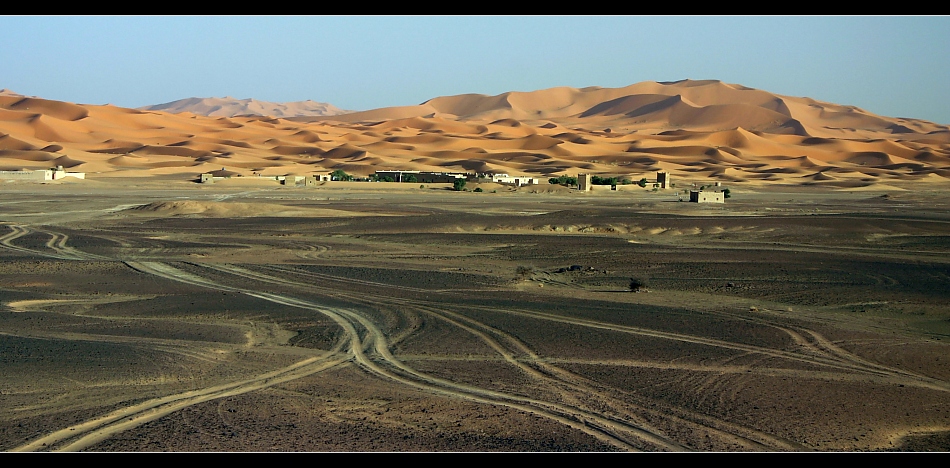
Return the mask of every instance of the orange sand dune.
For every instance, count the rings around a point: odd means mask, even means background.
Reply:
[[[943,184],[950,176],[950,127],[922,120],[875,115],[855,107],[775,94],[713,80],[685,80],[677,82],[643,82],[620,88],[555,88],[490,96],[475,94],[438,97],[419,105],[386,108],[328,116],[233,115],[214,116],[67,103],[0,93],[0,169],[42,168],[57,164],[88,173],[87,177],[173,175],[192,179],[202,172],[223,170],[242,176],[304,174],[340,169],[361,177],[383,169],[438,171],[495,172],[543,177],[584,173],[652,180],[658,170],[671,171],[674,180],[761,183],[865,185],[887,180],[917,180]]]
[[[72,121],[80,120],[88,115],[88,110],[84,107],[79,105],[58,101],[52,101],[43,99],[22,97],[6,96],[0,96],[0,108],[13,111],[19,111],[27,113],[44,115],[61,120]]]
[[[27,161],[51,161],[56,159],[59,155],[43,151],[25,150],[0,150],[0,158],[5,159],[17,159]]]

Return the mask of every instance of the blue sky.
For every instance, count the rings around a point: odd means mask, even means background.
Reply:
[[[530,91],[558,86],[585,87],[620,87],[647,80],[715,79],[789,96],[802,96],[857,107],[885,116],[918,118],[950,125],[950,16],[310,16],[0,16],[0,86],[22,94],[69,102],[137,107],[192,97],[236,97],[278,102],[313,100],[352,110],[417,104],[433,97],[467,93],[494,95],[509,91]]]

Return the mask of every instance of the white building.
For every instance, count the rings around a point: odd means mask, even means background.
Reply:
[[[491,178],[492,182],[515,185],[515,186],[536,185],[539,183],[537,178],[533,178],[528,176],[510,176],[507,174],[494,174]]]
[[[60,165],[55,168],[40,170],[10,171],[0,171],[0,180],[29,180],[38,181],[59,180],[68,177],[72,177],[81,179],[85,179],[85,173],[81,172],[68,172]]]

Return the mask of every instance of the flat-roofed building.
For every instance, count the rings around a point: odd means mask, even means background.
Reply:
[[[277,176],[277,180],[281,182],[282,185],[286,185],[295,186],[299,182],[304,180],[305,176],[298,175],[294,174],[289,174],[282,176]]]
[[[692,190],[690,193],[690,202],[703,203],[724,203],[724,193],[716,191],[704,191],[700,190],[698,191]]]
[[[527,176],[510,176],[506,174],[496,174],[491,176],[491,181],[493,182],[518,186],[531,185],[536,185],[539,183],[538,179]]]

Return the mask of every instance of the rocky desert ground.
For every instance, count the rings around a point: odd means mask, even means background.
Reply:
[[[486,184],[483,193],[416,184],[331,182],[315,187],[291,187],[245,176],[206,185],[175,178],[111,178],[0,183],[0,448],[9,451],[946,451],[950,446],[950,242],[947,191],[932,184],[908,182],[849,189],[820,186],[733,186],[726,204],[687,203],[678,189],[582,192],[555,186],[513,188]],[[646,286],[631,291],[631,278]]]

